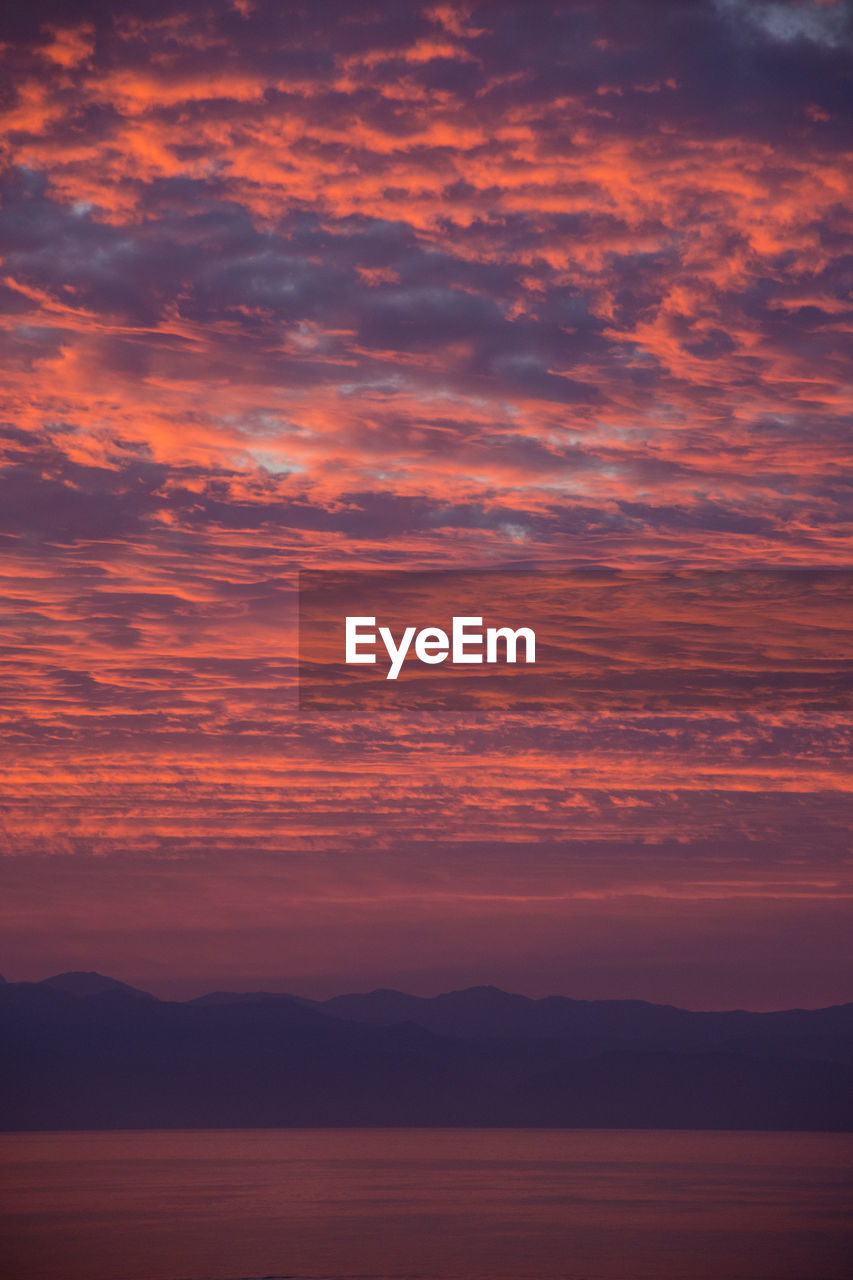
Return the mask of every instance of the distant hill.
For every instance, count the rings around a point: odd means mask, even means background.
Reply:
[[[746,1011],[696,1012],[634,1000],[583,1001],[560,997],[533,999],[486,985],[424,998],[389,989],[340,996],[318,1002],[299,997],[265,992],[219,992],[197,998],[192,1004],[255,1003],[264,1000],[287,1000],[337,1018],[375,1026],[413,1024],[441,1036],[477,1040],[559,1040],[566,1055],[584,1057],[599,1053],[626,1050],[697,1052],[710,1049],[853,1063],[853,1003],[824,1009],[757,1013]]]
[[[68,971],[42,981],[39,985],[66,992],[72,996],[87,997],[104,994],[105,992],[120,991],[149,999],[155,999],[152,995],[117,980],[92,971]]]
[[[0,985],[0,1129],[291,1126],[533,1126],[802,1129],[853,1130],[853,1005],[779,1013],[697,1013],[634,1001],[531,1000],[486,986],[425,999],[387,990],[317,1002],[271,993],[215,993],[190,1002],[165,1002],[98,974],[66,974],[40,983]]]
[[[743,1011],[696,1012],[634,1000],[583,1001],[560,997],[532,999],[490,987],[474,987],[426,999],[389,990],[336,997],[314,1006],[334,1016],[375,1025],[393,1025],[408,1021],[441,1035],[470,1038],[557,1039],[580,1056],[613,1050],[698,1051],[709,1049],[823,1059],[853,1064],[853,1003],[825,1009],[759,1013]]]

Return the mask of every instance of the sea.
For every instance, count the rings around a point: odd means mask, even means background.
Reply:
[[[0,1275],[6,1280],[597,1280],[849,1280],[853,1275],[853,1134],[512,1129],[266,1129],[17,1133],[0,1135]]]

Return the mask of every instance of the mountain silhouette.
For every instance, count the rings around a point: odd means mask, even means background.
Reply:
[[[0,987],[0,1129],[319,1126],[530,1126],[852,1130],[853,1126],[853,1005],[772,1013],[699,1013],[636,1001],[576,1001],[560,997],[535,1000],[484,986],[426,999],[391,990],[316,1002],[284,994],[219,992],[187,1002],[163,1001],[99,974],[67,974],[38,983],[8,983]]]
[[[92,971],[68,971],[42,981],[40,985],[63,991],[75,996],[88,997],[103,994],[110,991],[120,991],[150,999],[155,999],[150,994],[117,980]]]
[[[336,997],[314,1006],[332,1015],[375,1025],[391,1025],[407,1020],[441,1035],[471,1038],[557,1039],[583,1057],[595,1052],[624,1049],[695,1051],[714,1048],[853,1062],[853,1004],[824,1009],[757,1013],[744,1011],[696,1012],[634,1000],[583,1001],[560,997],[532,999],[490,987],[474,987],[426,999],[388,990]]]

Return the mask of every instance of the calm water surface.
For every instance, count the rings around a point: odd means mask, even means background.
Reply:
[[[630,1280],[849,1280],[853,1273],[853,1135],[540,1130],[246,1130],[214,1131],[17,1134],[3,1136],[0,1184],[0,1274],[7,1280],[249,1280],[292,1277],[333,1280]]]

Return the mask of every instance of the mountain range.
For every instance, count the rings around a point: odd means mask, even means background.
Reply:
[[[38,983],[0,983],[0,1128],[7,1130],[203,1127],[431,1126],[853,1130],[853,1003],[816,1010],[697,1012],[632,1000],[583,1001],[559,997],[535,999],[481,986],[426,998],[386,989],[316,1001],[285,994],[217,992],[184,1002],[166,1001],[101,974],[65,973]]]

